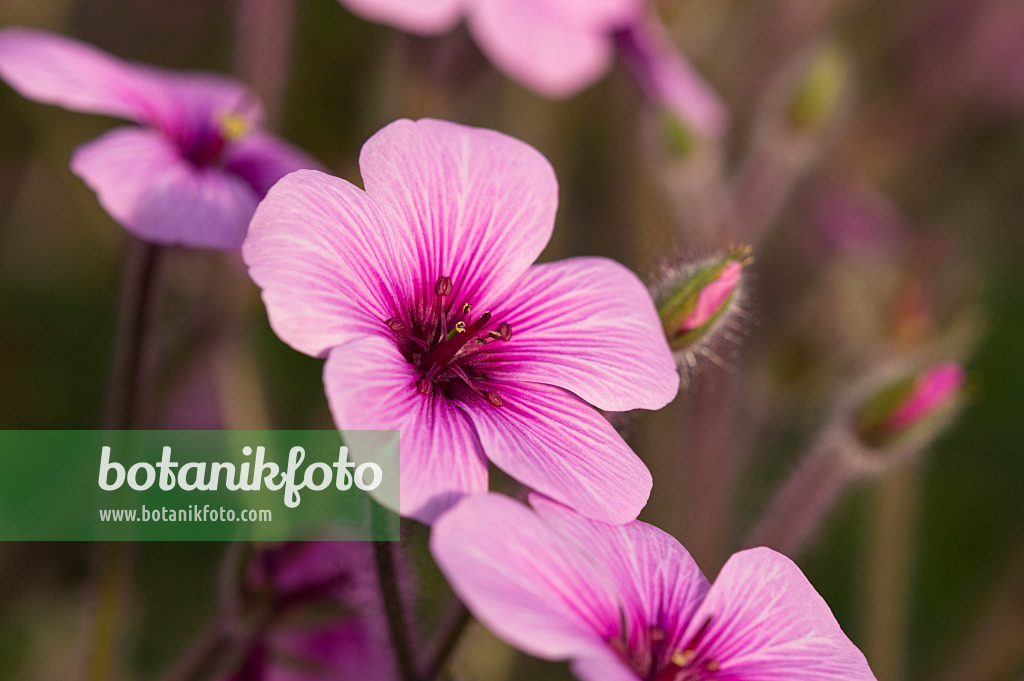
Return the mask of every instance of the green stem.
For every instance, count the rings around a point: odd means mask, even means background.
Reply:
[[[466,605],[459,601],[456,606],[455,611],[450,615],[448,627],[438,639],[438,643],[432,659],[427,667],[427,671],[422,681],[433,681],[438,678],[447,666],[469,624],[474,620]]]
[[[403,681],[418,681],[417,669],[409,639],[402,601],[397,581],[392,542],[374,542],[374,549],[380,588],[396,658]]]

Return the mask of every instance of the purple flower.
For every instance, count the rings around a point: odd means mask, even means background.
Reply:
[[[463,495],[487,489],[487,459],[520,481],[593,517],[619,524],[635,518],[650,493],[651,473],[595,408],[614,411],[661,408],[676,395],[679,380],[652,301],[639,279],[623,266],[603,258],[587,257],[531,266],[551,237],[557,202],[557,184],[551,166],[534,148],[500,133],[433,120],[400,120],[385,127],[364,145],[359,162],[366,191],[342,180],[310,170],[291,174],[276,185],[258,208],[242,251],[253,279],[261,286],[272,326],[284,341],[308,355],[327,356],[323,382],[338,428],[401,430],[401,514],[429,522]]]
[[[113,116],[137,122],[140,126],[117,128],[75,150],[70,168],[95,190],[105,210],[134,235],[151,242],[230,250],[239,248],[257,203],[280,177],[296,169],[320,167],[318,163],[299,150],[258,129],[263,110],[252,92],[239,82],[213,74],[171,72],[144,65],[124,62],[91,46],[42,31],[24,28],[10,28],[0,31],[0,76],[24,96],[72,110]]]
[[[497,67],[522,84],[547,97],[561,98],[573,95],[601,78],[610,68],[619,47],[646,92],[657,105],[666,107],[699,133],[715,137],[722,133],[729,118],[719,98],[672,44],[661,25],[646,11],[644,0],[340,0],[353,11],[370,20],[389,24],[416,34],[438,34],[452,29],[463,15],[478,46]]]
[[[503,496],[491,494],[468,498],[438,520],[430,537],[432,553],[454,588],[475,615],[499,636],[529,653],[545,659],[572,659],[574,674],[588,681],[700,681],[711,679],[754,681],[874,681],[866,660],[840,629],[828,606],[789,559],[764,547],[733,554],[711,586],[684,548],[669,535],[639,520],[615,527],[588,520],[542,497],[531,498],[535,511]]]
[[[399,678],[390,644],[384,608],[375,574],[372,543],[347,541],[289,542],[256,553],[246,571],[244,589],[245,601],[264,621],[260,636],[244,651],[238,668],[223,681],[300,681],[366,679],[385,681]],[[413,591],[406,564],[401,562],[400,588],[407,593]]]

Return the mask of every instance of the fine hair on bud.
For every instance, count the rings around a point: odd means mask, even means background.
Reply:
[[[840,397],[832,422],[825,432],[825,436],[849,465],[858,472],[869,475],[878,474],[895,465],[918,458],[950,425],[964,405],[964,387],[966,376],[960,364],[953,362],[931,363],[908,363],[890,364],[874,371]]]
[[[650,287],[667,340],[680,369],[684,386],[690,387],[703,366],[708,362],[727,367],[741,342],[750,316],[748,306],[748,266],[754,262],[749,246],[740,246],[723,251],[702,255],[674,256],[663,260],[652,277]]]

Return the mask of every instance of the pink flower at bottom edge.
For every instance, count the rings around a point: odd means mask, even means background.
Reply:
[[[119,127],[76,149],[70,167],[97,193],[100,203],[113,218],[141,239],[157,243],[230,250],[239,248],[256,205],[272,184],[286,174],[301,168],[320,168],[320,164],[301,151],[259,129],[263,109],[252,92],[241,83],[216,74],[175,72],[123,61],[86,44],[40,30],[14,27],[0,30],[0,76],[25,97],[76,111],[108,115],[131,120],[139,127]]]
[[[603,258],[582,257],[532,266],[551,236],[557,202],[557,185],[551,165],[535,149],[503,134],[435,120],[400,120],[385,127],[364,145],[360,159],[365,192],[343,180],[309,170],[290,174],[272,189],[257,211],[242,251],[252,278],[261,287],[272,327],[283,340],[304,353],[327,357],[323,379],[330,407],[339,429],[400,430],[401,514],[429,522],[463,495],[487,489],[487,459],[523,483],[601,520],[618,523],[634,519],[647,500],[652,483],[649,471],[595,408],[614,411],[663,407],[677,394],[679,378],[651,297],[639,279],[622,265]]]
[[[430,551],[455,590],[478,619],[500,637],[528,653],[546,659],[572,661],[574,674],[587,681],[701,681],[719,679],[751,681],[874,681],[865,658],[842,631],[828,607],[791,560],[765,547],[734,553],[710,586],[686,550],[671,536],[650,525],[637,521],[615,527],[590,520],[536,494],[531,499],[532,509],[501,495],[487,494],[466,499],[434,523]]]

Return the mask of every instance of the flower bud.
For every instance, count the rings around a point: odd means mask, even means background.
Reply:
[[[794,129],[812,132],[823,130],[833,120],[846,91],[849,78],[849,65],[847,56],[836,45],[825,45],[811,59],[789,103],[788,118],[790,124]]]
[[[922,444],[933,437],[959,404],[965,379],[965,372],[958,363],[942,363],[920,372],[886,384],[879,388],[863,402],[855,416],[854,427],[859,440],[868,447],[875,449],[885,449],[912,439],[918,439]]]
[[[655,295],[659,315],[671,349],[678,354],[690,352],[697,345],[711,340],[737,308],[742,289],[742,271],[752,261],[749,246],[730,251],[727,255],[681,265],[668,273]]]

